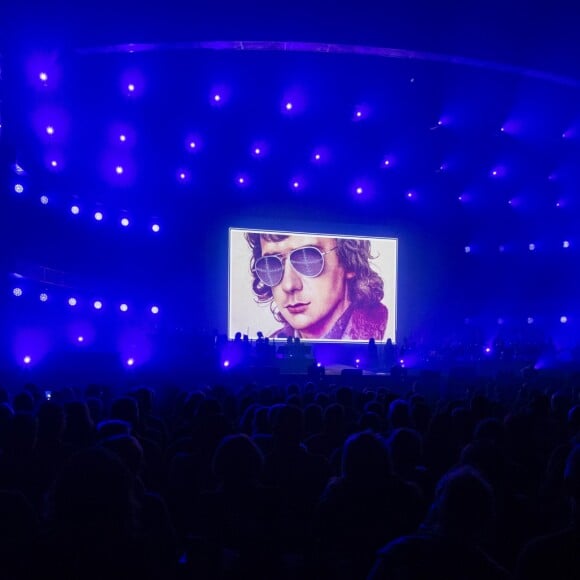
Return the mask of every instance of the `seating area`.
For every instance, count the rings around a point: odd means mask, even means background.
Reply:
[[[580,384],[574,374],[548,379],[539,373],[517,377],[512,384],[491,379],[483,389],[467,382],[460,397],[454,389],[435,391],[421,378],[400,375],[395,382],[374,377],[372,382],[309,378],[287,382],[281,374],[274,385],[258,377],[233,385],[220,383],[218,375],[213,383],[137,385],[126,388],[93,384],[88,373],[84,387],[47,389],[39,382],[0,392],[0,517],[1,535],[0,576],[4,578],[219,578],[414,579],[577,578],[580,573],[578,556],[580,484]]]

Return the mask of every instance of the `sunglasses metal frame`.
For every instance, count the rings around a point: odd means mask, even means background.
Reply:
[[[333,251],[337,250],[338,246],[326,251],[323,251],[319,248],[315,246],[305,246],[303,247],[296,248],[285,253],[266,255],[268,256],[262,256],[256,260],[254,267],[252,270],[258,277],[263,284],[269,287],[275,287],[282,281],[284,274],[285,261],[288,259],[293,269],[300,275],[309,278],[316,278],[323,273],[325,265],[325,256]],[[319,272],[314,275],[310,275],[300,272],[294,265],[291,258],[292,254],[299,251],[307,250],[309,249],[314,249],[321,255],[322,261],[322,266]],[[259,261],[268,258],[274,258],[278,259],[282,266],[280,280],[275,284],[269,284],[262,279],[258,271],[257,266]]]

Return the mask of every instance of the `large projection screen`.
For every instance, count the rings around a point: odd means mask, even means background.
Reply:
[[[306,341],[343,342],[366,342],[373,337],[377,342],[396,341],[397,239],[249,229],[229,228],[229,275],[228,336],[233,339],[237,331],[254,339],[260,331],[266,337],[277,338],[298,337]]]

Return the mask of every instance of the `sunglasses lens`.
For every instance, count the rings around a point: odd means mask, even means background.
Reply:
[[[321,274],[324,267],[324,256],[316,247],[306,247],[294,250],[290,255],[290,260],[295,270],[301,274],[308,277],[315,277]]]
[[[267,286],[276,286],[282,280],[283,274],[283,264],[279,257],[273,256],[262,256],[256,262],[255,267],[255,271],[260,280]]]

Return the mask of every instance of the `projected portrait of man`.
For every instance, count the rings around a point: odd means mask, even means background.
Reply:
[[[250,266],[253,277],[252,287],[258,302],[268,303],[275,319],[283,325],[271,337],[284,337],[293,336],[305,339],[382,340],[387,327],[388,313],[386,306],[381,303],[384,294],[382,278],[371,268],[370,242],[366,240],[319,237],[306,235],[292,235],[246,232],[245,237],[252,251]]]

